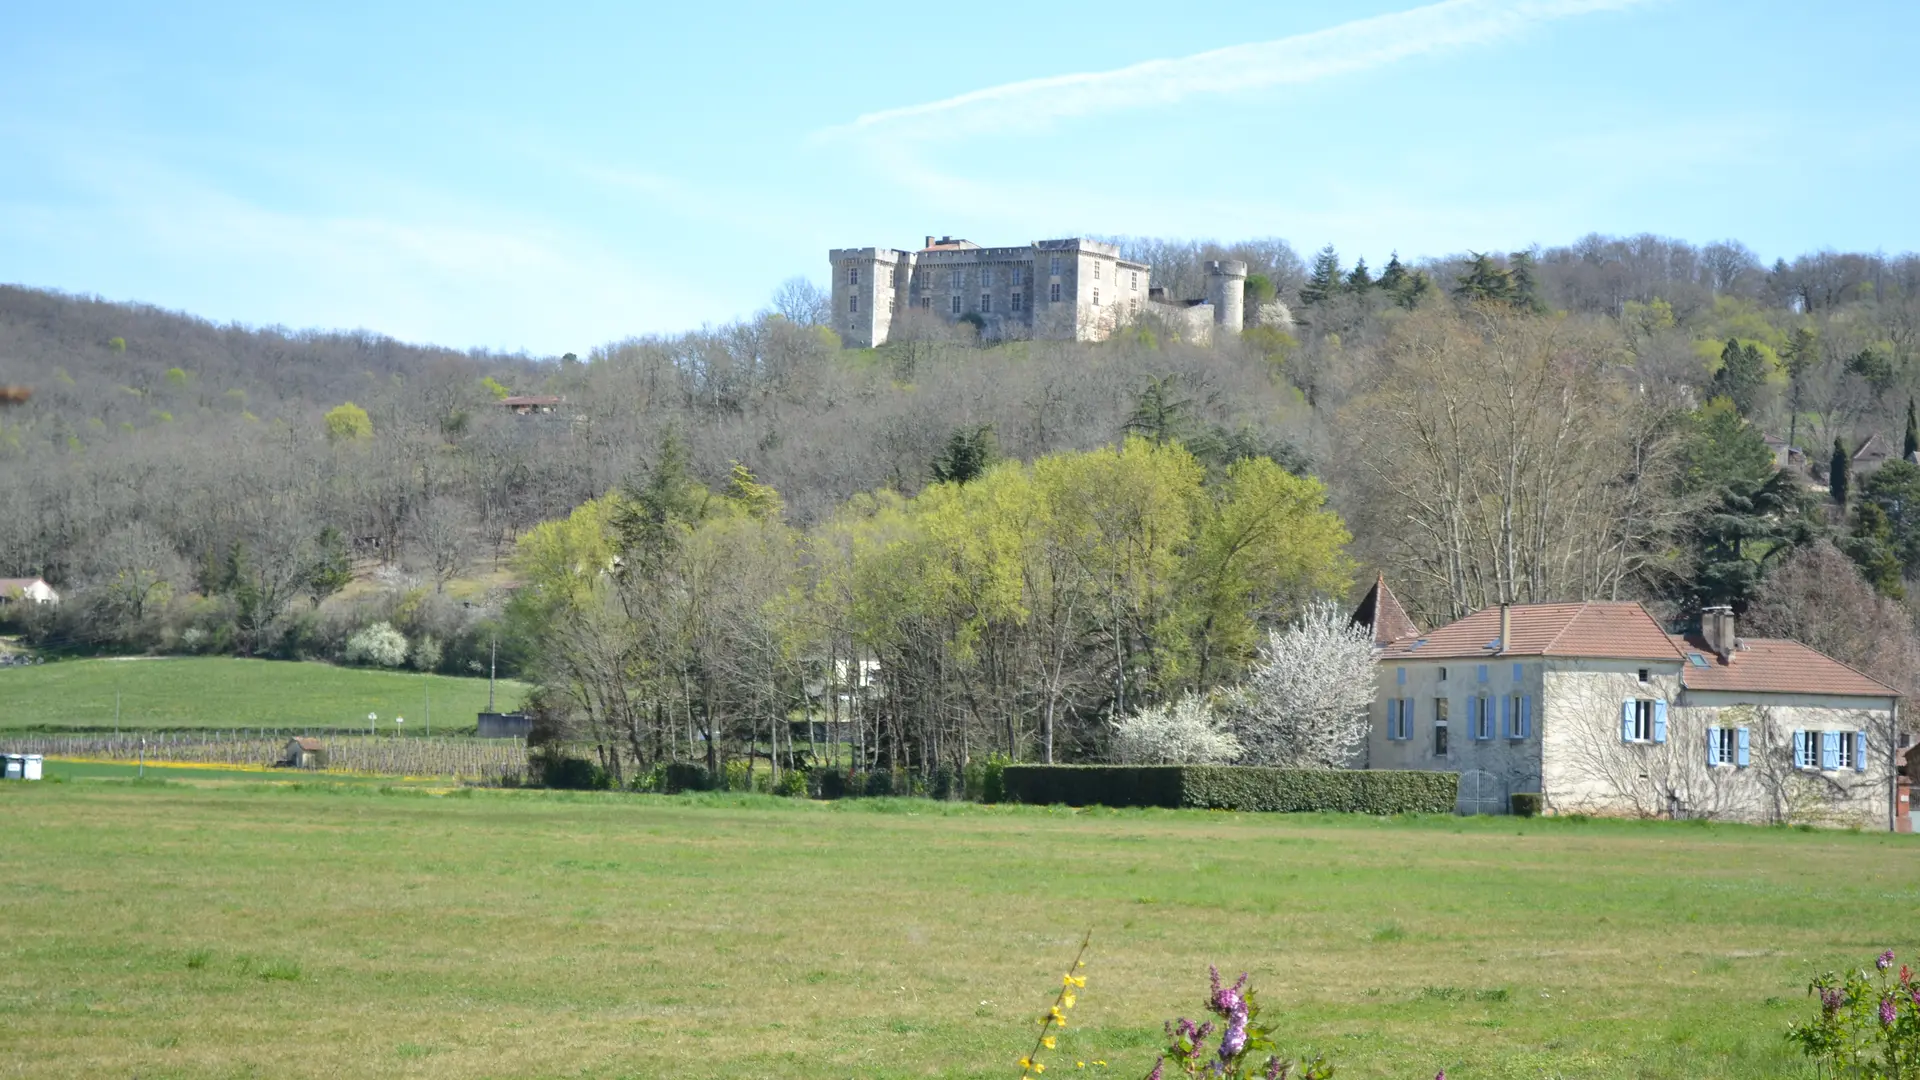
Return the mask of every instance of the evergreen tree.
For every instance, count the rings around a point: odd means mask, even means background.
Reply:
[[[1858,507],[1850,534],[1842,546],[1860,568],[1863,577],[1884,595],[1896,599],[1903,598],[1902,563],[1896,551],[1891,525],[1884,511],[1877,502],[1865,501]]]
[[[940,456],[931,465],[932,478],[937,482],[963,485],[983,475],[997,458],[997,445],[991,424],[971,429],[960,429],[953,432]]]
[[[1920,451],[1920,423],[1916,423],[1915,399],[1910,395],[1907,412],[1905,434],[1903,442],[1902,456],[1903,460],[1912,461],[1915,454]]]
[[[1850,458],[1840,438],[1835,436],[1829,468],[1829,488],[1833,501],[1843,507],[1847,504],[1850,482]]]
[[[1339,260],[1333,245],[1329,244],[1316,255],[1308,280],[1299,291],[1302,305],[1311,306],[1323,303],[1339,291],[1342,276]]]
[[[1345,281],[1348,291],[1358,294],[1364,293],[1373,287],[1374,282],[1363,258],[1358,260],[1355,267],[1346,277]]]
[[[1510,257],[1511,264],[1510,277],[1512,288],[1511,302],[1519,309],[1537,314],[1547,312],[1547,306],[1537,293],[1537,284],[1534,274],[1534,261],[1531,252],[1514,252]]]
[[[1743,416],[1750,415],[1765,379],[1765,362],[1757,347],[1752,344],[1743,345],[1736,339],[1729,338],[1721,354],[1721,365],[1712,379],[1711,392],[1716,396],[1724,396],[1731,400]]]
[[[1472,253],[1472,259],[1467,272],[1455,287],[1455,295],[1469,301],[1490,302],[1511,302],[1514,296],[1512,279],[1507,271],[1497,266],[1489,256],[1483,253]]]
[[[1389,262],[1376,282],[1377,286],[1390,294],[1396,294],[1403,286],[1409,275],[1404,266],[1399,260],[1396,251],[1390,255]]]

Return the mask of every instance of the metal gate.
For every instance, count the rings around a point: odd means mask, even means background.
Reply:
[[[1507,800],[1504,785],[1498,776],[1489,772],[1474,770],[1459,773],[1458,811],[1463,815],[1507,813]]]

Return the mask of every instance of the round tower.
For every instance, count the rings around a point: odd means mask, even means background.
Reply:
[[[1216,326],[1227,333],[1239,334],[1244,326],[1245,284],[1248,272],[1247,264],[1237,259],[1207,262],[1207,298],[1213,309]]]

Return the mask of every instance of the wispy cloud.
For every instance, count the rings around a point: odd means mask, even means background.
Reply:
[[[1000,84],[935,101],[863,114],[847,124],[823,130],[815,137],[829,140],[857,136],[911,137],[922,134],[944,137],[1002,132],[1075,117],[1175,104],[1197,96],[1241,93],[1292,84],[1303,84],[1386,65],[1409,58],[1508,39],[1535,25],[1585,14],[1642,6],[1659,0],[1446,0],[1414,9],[1358,20],[1277,40],[1233,46],[1176,58],[1151,60],[1108,71],[1065,74]]]

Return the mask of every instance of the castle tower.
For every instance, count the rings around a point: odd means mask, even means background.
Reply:
[[[912,254],[889,248],[857,248],[853,249],[834,249],[829,252],[833,314],[829,324],[849,346],[864,348],[876,347],[887,341],[913,266]]]
[[[1235,260],[1211,261],[1206,264],[1207,280],[1206,296],[1212,307],[1217,328],[1229,334],[1239,334],[1244,326],[1245,284],[1248,272],[1247,263]]]

